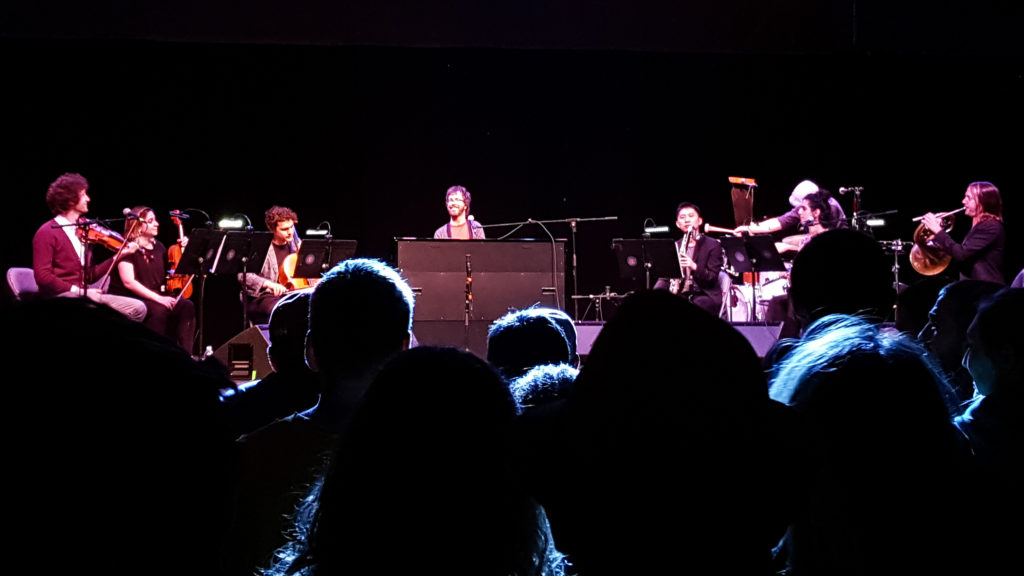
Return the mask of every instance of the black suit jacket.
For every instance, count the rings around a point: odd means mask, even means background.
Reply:
[[[724,253],[719,241],[703,234],[696,242],[693,259],[697,265],[697,269],[691,272],[693,283],[691,292],[703,293],[713,298],[721,305],[722,296],[718,282],[719,272],[724,268]],[[669,278],[659,278],[653,289],[669,289]],[[677,248],[681,248],[682,238],[676,241]]]

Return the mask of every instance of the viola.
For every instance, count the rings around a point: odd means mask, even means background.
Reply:
[[[175,274],[169,273],[166,278],[166,288],[169,293],[180,297],[189,298],[192,293],[192,287],[191,285],[192,275]],[[181,245],[184,238],[183,228],[181,219],[176,216],[171,216],[172,221],[178,228],[179,239],[177,243],[171,246],[168,250],[168,260],[171,272],[176,269],[181,259],[183,251]]]

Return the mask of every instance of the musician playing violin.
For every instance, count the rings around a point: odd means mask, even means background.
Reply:
[[[265,225],[274,234],[260,273],[246,273],[244,280],[239,273],[239,281],[243,283],[247,296],[246,313],[249,320],[255,324],[264,324],[268,322],[270,314],[280,297],[288,291],[288,287],[280,283],[280,265],[288,255],[298,251],[299,243],[294,230],[295,225],[298,221],[296,213],[289,208],[281,206],[273,206],[265,212]]]
[[[169,295],[164,289],[168,268],[168,251],[157,238],[159,223],[152,208],[145,206],[135,206],[125,222],[125,240],[138,243],[138,250],[119,261],[115,272],[111,277],[111,293],[141,299],[147,310],[144,324],[154,331],[165,336],[192,354],[195,334],[195,308],[190,300]]]
[[[676,213],[676,227],[685,234],[676,243],[680,261],[680,279],[659,278],[653,289],[666,289],[688,299],[696,305],[718,316],[721,309],[723,296],[719,283],[719,275],[724,265],[724,253],[719,240],[700,234],[703,221],[700,210],[695,204],[684,202],[678,205]]]
[[[1005,237],[1002,214],[1002,202],[999,190],[989,182],[980,181],[971,183],[966,189],[962,204],[965,208],[964,214],[972,219],[972,226],[964,238],[963,242],[958,244],[952,239],[944,228],[941,216],[930,212],[922,217],[922,222],[934,235],[932,242],[937,248],[951,256],[951,261],[960,274],[960,279],[973,279],[1006,284],[1003,268]]]
[[[110,307],[135,321],[143,321],[146,314],[146,306],[137,299],[107,293],[101,288],[89,285],[106,277],[114,263],[114,257],[98,264],[94,262],[91,245],[78,232],[83,229],[74,225],[82,221],[89,208],[88,181],[79,174],[66,172],[49,185],[46,196],[46,202],[54,218],[47,221],[38,229],[33,238],[33,265],[34,275],[41,297],[72,297],[85,295],[94,301]],[[135,242],[125,242],[119,253],[120,258],[131,254],[139,248]]]

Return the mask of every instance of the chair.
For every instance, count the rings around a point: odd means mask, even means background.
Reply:
[[[32,268],[18,267],[12,267],[7,270],[6,274],[7,282],[13,296],[16,301],[23,301],[31,299],[38,294],[39,289],[34,277],[34,272]]]
[[[728,272],[721,270],[718,275],[718,285],[721,291],[722,297],[722,304],[719,317],[730,322],[732,321],[732,309],[730,305],[731,299],[732,278]]]

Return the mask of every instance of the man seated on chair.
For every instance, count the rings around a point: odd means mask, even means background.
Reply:
[[[653,288],[670,291],[686,298],[696,305],[718,316],[722,305],[722,291],[719,282],[719,274],[724,266],[724,252],[719,241],[700,233],[703,222],[699,207],[689,202],[683,202],[678,205],[676,212],[676,225],[683,233],[683,237],[675,242],[679,256],[680,278],[659,278]]]
[[[114,309],[131,319],[140,322],[145,319],[147,311],[145,304],[134,298],[107,294],[104,289],[90,285],[106,278],[114,262],[114,257],[96,265],[93,259],[91,247],[78,235],[79,227],[75,226],[87,212],[90,199],[87,193],[88,181],[79,174],[69,173],[62,175],[49,186],[46,196],[46,202],[54,218],[47,221],[38,229],[33,238],[33,267],[34,275],[41,297],[69,297],[85,295],[92,300]],[[139,248],[135,242],[126,242],[120,253],[121,257],[134,253]]]

